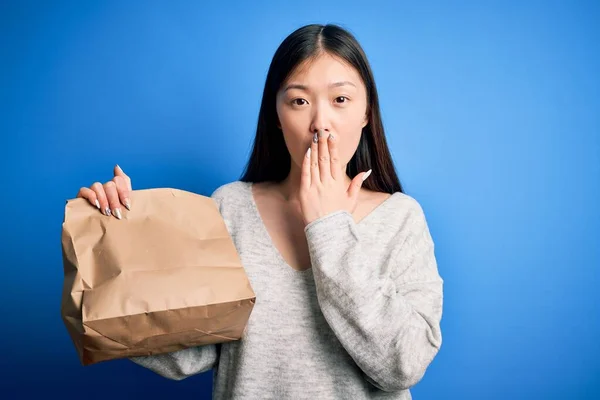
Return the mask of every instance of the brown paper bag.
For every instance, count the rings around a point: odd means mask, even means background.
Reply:
[[[225,224],[213,199],[177,189],[161,188],[132,191],[132,211],[122,207],[122,220],[103,215],[85,199],[78,198],[67,201],[62,231],[64,274],[61,315],[83,366],[107,360],[175,351],[187,347],[241,340],[256,298]]]

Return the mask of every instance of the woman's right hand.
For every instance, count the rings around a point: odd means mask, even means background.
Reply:
[[[131,180],[117,164],[114,168],[114,176],[112,180],[103,184],[96,182],[88,188],[83,186],[78,192],[77,197],[87,199],[91,204],[95,206],[106,216],[114,216],[121,220],[121,205],[125,206],[129,211],[131,208],[130,194],[132,190]]]

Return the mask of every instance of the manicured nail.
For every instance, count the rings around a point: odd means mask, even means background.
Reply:
[[[307,151],[306,156],[308,158],[310,158],[311,152],[311,148],[309,147]]]
[[[120,208],[117,208],[115,210],[114,209],[115,215],[119,220],[122,219],[121,211]]]
[[[98,200],[96,198],[95,203],[96,206],[99,210],[101,208]]]
[[[316,131],[313,137],[313,143],[317,143],[318,141],[318,139],[319,137],[317,132]]]
[[[363,175],[362,179],[363,183],[370,175],[372,171],[371,169],[369,170]]]
[[[127,198],[124,203],[125,203],[125,207],[129,210],[131,209],[131,204],[129,199]]]
[[[110,216],[111,215],[111,211],[110,208],[107,207],[105,210],[105,214],[106,216]]]
[[[331,134],[329,134],[328,139],[328,140],[332,141],[334,138],[335,137]]]

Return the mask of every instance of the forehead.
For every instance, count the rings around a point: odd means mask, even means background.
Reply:
[[[307,84],[313,83],[317,85],[320,83],[328,84],[332,81],[340,81],[347,80],[353,82],[358,86],[363,83],[357,70],[347,62],[339,57],[326,53],[322,53],[317,56],[304,61],[295,68],[287,80],[287,82],[301,82]]]

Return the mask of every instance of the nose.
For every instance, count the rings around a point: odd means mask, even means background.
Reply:
[[[331,126],[331,120],[330,111],[326,104],[323,104],[323,102],[319,102],[313,109],[311,124],[310,128],[311,134],[322,130],[330,134]]]

